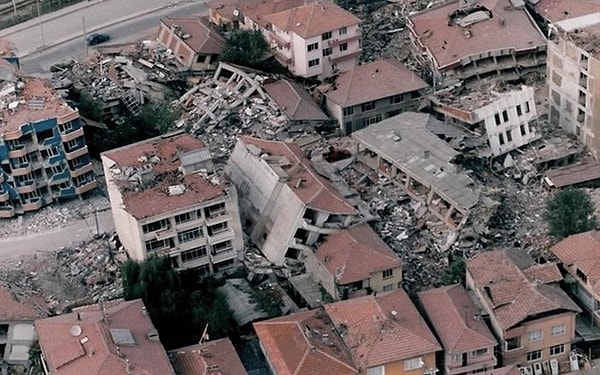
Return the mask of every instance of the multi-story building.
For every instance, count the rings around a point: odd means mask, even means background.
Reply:
[[[541,131],[538,126],[538,115],[534,98],[534,88],[529,86],[522,86],[521,88],[502,92],[491,90],[481,90],[473,91],[467,94],[455,95],[445,90],[439,91],[430,97],[432,104],[432,110],[443,115],[448,122],[456,122],[480,134],[485,134],[493,156],[498,156],[525,145],[541,137]]]
[[[116,230],[119,238],[130,258],[139,261],[146,259],[149,254],[168,255],[176,269],[196,268],[203,273],[215,273],[237,265],[243,250],[243,241],[239,216],[236,188],[214,173],[211,154],[201,141],[189,134],[173,133],[108,151],[101,155]]]
[[[536,264],[523,250],[497,250],[480,253],[466,261],[466,287],[473,292],[481,308],[481,312],[490,323],[492,330],[499,342],[502,365],[517,365],[528,368],[530,374],[562,368],[568,369],[571,346],[575,337],[575,317],[581,310],[557,284],[563,278],[555,263]]]
[[[232,182],[236,185],[240,195],[240,206],[244,231],[248,233],[251,240],[271,262],[280,265],[288,258],[297,260],[303,258],[305,251],[312,252],[315,243],[323,240],[326,235],[334,233],[346,227],[359,218],[359,212],[335,190],[331,183],[316,172],[300,147],[291,143],[264,140],[243,135],[238,141],[229,160],[227,173]]]
[[[0,218],[9,218],[19,214],[36,210],[57,200],[79,197],[94,189],[97,185],[87,147],[82,124],[77,110],[70,107],[54,90],[50,82],[39,78],[21,76],[9,62],[0,59],[0,69],[3,73],[0,85],[0,92],[6,104],[1,111],[0,132]]]
[[[332,82],[321,85],[318,89],[323,98],[324,106],[332,117],[336,120],[342,134],[346,135],[380,121],[406,111],[416,111],[428,86],[425,82],[396,59],[386,59],[353,67],[349,70],[336,76]]]
[[[158,42],[166,48],[171,50],[176,60],[180,63],[183,70],[190,70],[194,71],[203,70],[214,70],[218,65],[218,58],[225,46],[225,40],[217,31],[212,28],[208,20],[202,17],[169,17],[161,19],[157,37]]]
[[[552,2],[551,12],[544,12],[548,7],[547,1],[539,4],[535,8],[546,21],[549,30],[547,78],[549,93],[549,124],[560,126],[577,137],[584,144],[589,147],[596,159],[600,158],[600,142],[597,138],[600,134],[600,101],[596,98],[600,96],[600,84],[598,80],[600,76],[600,49],[597,44],[600,34],[600,22],[597,17],[600,13],[600,4],[588,1],[573,0],[573,1]]]
[[[402,265],[398,256],[377,234],[367,223],[361,223],[342,230],[329,236],[314,252],[307,253],[305,261],[307,273],[320,283],[327,292],[336,300],[345,299],[370,292],[387,292],[402,287]]]
[[[460,375],[481,373],[494,368],[498,362],[494,353],[497,342],[466,292],[462,284],[457,284],[429,290],[419,293],[419,300],[427,318],[443,347],[443,363],[439,363],[444,369],[444,375]]]
[[[525,2],[508,0],[458,0],[450,2],[445,2],[409,16],[408,23],[411,39],[420,57],[432,70],[434,91],[459,83],[474,85],[492,80],[516,80],[531,72],[544,73],[546,58],[546,40],[525,8]]]

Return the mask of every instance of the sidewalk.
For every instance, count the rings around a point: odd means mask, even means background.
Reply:
[[[79,3],[50,14],[26,22],[0,31],[0,38],[5,38],[14,42],[17,47],[19,57],[24,57],[70,41],[89,33],[93,32],[170,7],[178,6],[178,4],[194,2],[194,0],[173,0],[169,1],[163,0],[93,0]],[[115,15],[121,16],[115,19]]]

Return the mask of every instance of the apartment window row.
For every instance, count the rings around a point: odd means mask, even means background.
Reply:
[[[313,42],[315,43],[308,44],[307,49],[308,52],[310,52],[318,49],[319,47],[319,43],[317,42]]]
[[[180,243],[184,243],[193,241],[204,236],[203,230],[200,228],[196,228],[184,231],[177,234],[179,242]]]
[[[156,239],[152,239],[145,242],[146,251],[149,252],[153,252],[159,250],[172,248],[173,247],[173,243],[171,239],[158,240]]]
[[[229,227],[228,226],[228,222],[226,221],[224,222],[218,223],[208,227],[208,233],[210,236],[227,231]]]
[[[221,202],[217,204],[216,204],[205,209],[205,214],[207,218],[214,218],[223,215],[227,213],[226,208],[225,202]]]
[[[177,225],[191,221],[198,219],[202,217],[202,213],[201,210],[193,210],[195,211],[191,211],[180,214],[175,216],[175,222]]]
[[[63,132],[68,132],[72,130],[73,130],[73,121],[69,121],[69,122],[62,124],[58,124],[60,132],[65,133]]]
[[[383,279],[393,278],[393,269],[387,269],[383,271],[382,274]]]
[[[376,366],[378,367],[368,368],[367,371],[367,375],[385,375],[385,367],[383,366]]]
[[[232,244],[230,240],[228,240],[212,245],[212,254],[215,255],[221,253],[227,252],[233,249]]]
[[[326,40],[328,40],[332,38],[332,32],[330,31],[323,33],[322,36],[321,35],[323,41]],[[343,27],[338,30],[339,35],[343,35],[347,34],[347,27]]]
[[[536,351],[528,352],[526,357],[528,362],[532,362],[539,361],[543,359],[543,354],[542,350],[534,350]],[[563,344],[560,344],[552,346],[549,349],[549,353],[550,357],[552,357],[560,355],[565,353],[565,345]]]
[[[201,258],[207,256],[207,250],[206,246],[201,246],[190,250],[184,251],[181,254],[181,261],[184,263],[192,261],[196,259]]]
[[[163,219],[157,221],[146,224],[145,223],[142,227],[143,233],[149,233],[157,231],[163,229],[169,228],[169,223],[168,219]]]
[[[320,63],[320,59],[318,58],[314,59],[308,61],[308,65],[309,69],[311,67],[318,66]]]

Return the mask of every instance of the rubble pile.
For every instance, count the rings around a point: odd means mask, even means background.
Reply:
[[[116,244],[115,236],[109,237],[105,234],[99,238],[88,242],[61,249],[51,253],[44,253],[23,257],[18,260],[7,261],[0,264],[0,279],[7,283],[10,287],[36,299],[45,301],[47,310],[51,313],[62,313],[66,308],[85,303],[91,303],[118,298],[122,296],[122,283],[120,275],[120,264],[127,258],[121,251],[114,255],[109,248],[114,249]]]

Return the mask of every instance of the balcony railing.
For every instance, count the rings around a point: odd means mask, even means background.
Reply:
[[[33,180],[31,180],[24,183],[24,185],[18,186],[17,185],[16,189],[20,194],[24,194],[34,192],[37,188],[37,183]]]
[[[345,43],[349,43],[360,39],[361,35],[359,34],[356,34],[352,35],[347,35],[343,37],[339,37],[334,39],[329,40],[329,46],[332,47],[338,46],[341,44]]]
[[[88,148],[86,144],[85,146],[81,147],[76,150],[70,152],[66,152],[66,157],[68,160],[72,160],[84,155],[88,153]]]
[[[4,202],[8,201],[9,197],[9,195],[8,191],[0,191],[0,202]]]
[[[43,204],[43,202],[41,198],[38,198],[36,199],[23,204],[22,206],[24,211],[33,211],[37,210],[41,208]]]
[[[31,164],[27,163],[28,164],[25,164],[13,169],[11,174],[14,176],[20,176],[25,175],[31,172],[32,171],[32,167]]]
[[[330,56],[329,55],[330,62],[335,63],[342,60],[354,58],[360,56],[361,52],[360,50],[358,51],[351,52],[347,51],[343,51],[346,53]]]
[[[75,187],[75,191],[77,195],[81,195],[96,188],[97,186],[97,182],[98,181],[94,180],[83,185]]]
[[[10,218],[15,216],[15,211],[14,207],[0,207],[0,218]]]
[[[20,145],[18,148],[11,150],[10,149],[8,154],[9,158],[16,158],[25,156],[28,152],[28,150],[24,145]]]
[[[76,129],[69,132],[61,133],[60,136],[62,142],[68,142],[79,137],[80,137],[84,135],[83,127],[82,129],[81,127]]]
[[[322,234],[332,234],[338,232],[339,230],[335,228],[325,228],[316,226],[310,223],[308,220],[304,219],[302,223],[302,228],[309,231],[316,232]]]
[[[70,175],[74,178],[85,174],[92,171],[93,169],[93,167],[91,163],[89,163],[87,164],[79,167],[73,170],[71,170]]]

